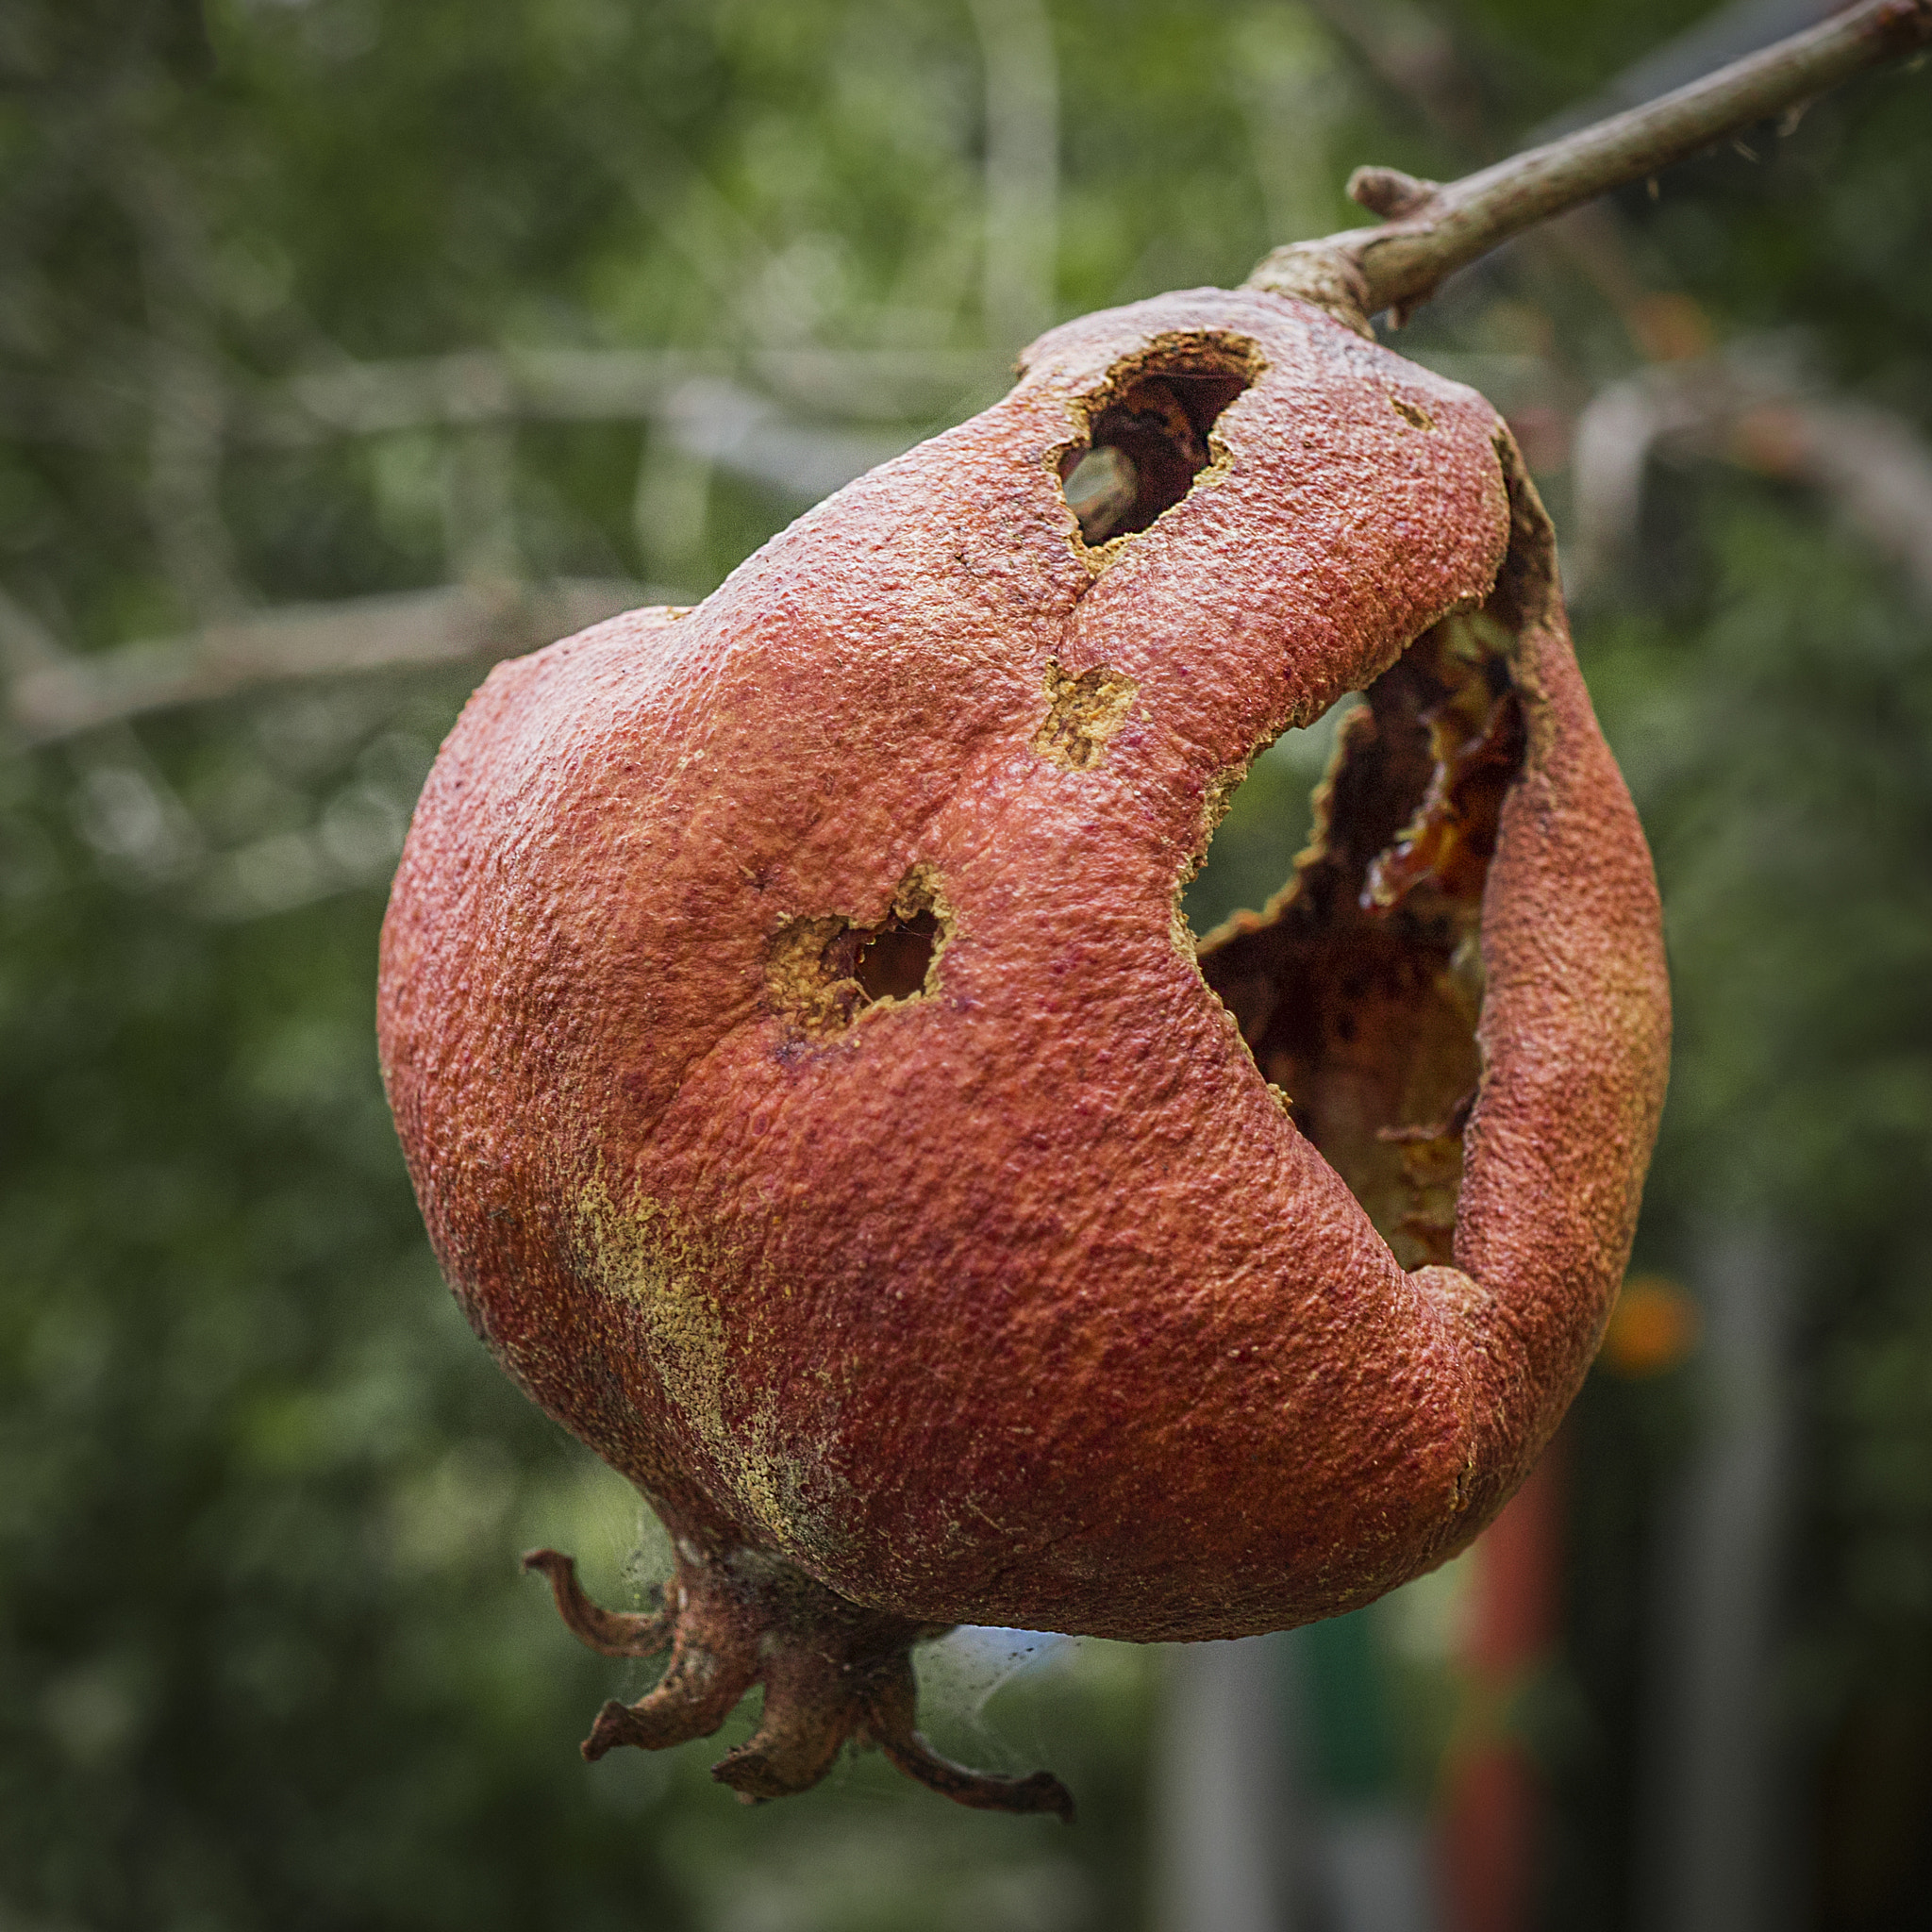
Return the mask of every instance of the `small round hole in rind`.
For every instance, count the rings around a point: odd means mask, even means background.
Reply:
[[[921,862],[902,881],[883,920],[864,927],[836,914],[787,920],[773,938],[765,967],[766,996],[772,1008],[813,1039],[826,1039],[846,1029],[871,1007],[913,1000],[928,993],[934,965],[951,937],[954,920],[932,867]]]
[[[1181,501],[1211,459],[1209,435],[1219,416],[1255,379],[1248,357],[1197,350],[1165,359],[1150,358],[1110,376],[1096,399],[1087,446],[1068,451],[1061,463],[1062,486],[1086,544],[1093,545],[1147,529],[1158,516]]]
[[[851,974],[870,1000],[907,999],[923,991],[941,934],[935,913],[925,909],[904,921],[894,917],[870,932],[852,935],[860,941]]]

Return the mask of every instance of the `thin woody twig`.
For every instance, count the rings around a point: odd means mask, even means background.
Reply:
[[[1383,83],[1420,111],[1436,131],[1485,164],[1496,159],[1498,145],[1486,124],[1477,77],[1462,60],[1449,33],[1406,0],[1378,0],[1365,7],[1357,0],[1313,0],[1333,31],[1346,41]],[[1524,241],[1570,261],[1620,317],[1637,346],[1649,356],[1658,352],[1657,301],[1634,271],[1614,208],[1601,201],[1574,209]],[[1572,117],[1556,134],[1601,117],[1593,112]],[[1665,82],[1631,99],[1641,105],[1674,82]],[[1673,322],[1681,319],[1682,298],[1667,298]]]
[[[1524,229],[1688,157],[1725,135],[1809,100],[1867,67],[1905,57],[1932,42],[1932,0],[1862,0],[1834,18],[1657,99],[1446,185],[1422,181],[1388,168],[1358,169],[1349,184],[1352,198],[1389,218],[1381,227],[1355,230],[1274,250],[1257,266],[1248,285],[1309,299],[1365,327],[1367,316],[1389,309],[1397,321],[1431,296],[1444,277]]]

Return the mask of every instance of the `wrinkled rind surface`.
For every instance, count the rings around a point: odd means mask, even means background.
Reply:
[[[849,1598],[924,1623],[973,1621],[1164,1640],[1274,1628],[1366,1602],[1466,1542],[1524,1474],[1575,1390],[1620,1276],[1661,1094],[1668,1026],[1657,901],[1641,836],[1571,659],[1541,508],[1504,474],[1493,409],[1289,299],[1202,290],[1086,319],[1044,337],[1009,397],[849,487],[775,539],[690,615],[635,612],[493,672],[450,738],[418,808],[386,924],[379,1023],[386,1080],[437,1254],[472,1320],[525,1390],[646,1491],[687,1540],[775,1550]],[[1175,927],[1174,892],[1203,850],[1214,799],[1261,742],[1369,681],[1438,616],[1488,595],[1507,553],[1520,601],[1530,747],[1486,889],[1485,1089],[1469,1130],[1455,1268],[1404,1273],[1350,1193],[1283,1112]],[[1094,575],[1054,479],[1087,395],[1125,358],[1214,339],[1257,350],[1264,369],[1215,425],[1226,464]],[[872,1008],[834,1040],[808,1040],[766,1001],[766,959],[786,922],[834,915],[871,926],[919,864],[933,868],[955,919],[928,995]],[[1100,758],[1073,770],[1036,750],[1052,664],[1132,679],[1135,699]]]

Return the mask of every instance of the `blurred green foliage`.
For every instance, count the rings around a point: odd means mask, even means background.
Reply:
[[[929,1714],[941,1745],[1008,1769],[1049,1761],[1080,1793],[1079,1830],[959,1813],[861,1760],[809,1800],[744,1814],[707,1782],[703,1749],[581,1766],[573,1744],[601,1697],[644,1681],[575,1651],[513,1557],[536,1541],[575,1546],[608,1599],[636,1588],[640,1526],[625,1489],[521,1401],[441,1291],[385,1117],[370,1032],[383,874],[420,777],[471,678],[422,672],[261,691],[0,755],[0,1923],[53,1927],[609,1926],[1056,1928],[1135,1924],[1146,1873],[1145,1764],[1158,1674],[1142,1653],[1088,1645],[993,1688],[996,1664],[960,1665]],[[957,357],[950,390],[871,412],[905,440],[980,403],[1016,345],[989,329],[981,294],[985,61],[971,8],[929,0],[0,0],[0,623],[16,670],[50,641],[87,654],[269,605],[438,584],[464,540],[442,428],[281,445],[223,425],[291,374],[469,349],[673,347],[747,366],[774,350],[852,346]],[[1584,663],[1657,844],[1680,1006],[1675,1087],[1639,1246],[1645,1264],[1684,1272],[1711,1216],[1767,1221],[1803,1259],[1802,1492],[1795,1497],[1790,1733],[1815,1774],[1820,1924],[1897,1925],[1928,1877],[1912,1811],[1857,1796],[1924,1790],[1932,1767],[1932,1290],[1919,1221],[1932,1191],[1932,623],[1905,582],[1814,493],[1702,460],[1659,475],[1637,552],[1579,614]],[[1061,161],[1053,306],[1060,314],[1242,274],[1271,243],[1350,221],[1338,184],[1370,158],[1448,175],[1483,156],[1437,129],[1317,16],[1285,0],[1052,0]],[[1859,82],[1745,158],[1722,149],[1618,201],[1618,245],[1638,285],[1690,296],[1717,338],[1789,330],[1816,378],[1932,430],[1932,116],[1923,75]],[[1703,1424],[1697,1363],[1643,1386],[1592,1380],[1574,1424],[1570,1640],[1539,1736],[1557,1797],[1550,1923],[1622,1924],[1632,1869],[1645,1571],[1659,1491]],[[768,483],[708,472],[680,544],[653,521],[690,463],[660,425],[523,427],[506,449],[518,570],[707,588],[802,506]],[[1560,254],[1525,246],[1453,286],[1404,345],[1559,418],[1640,359],[1627,323]],[[1420,18],[1458,48],[1488,145],[1499,150],[1707,10],[1687,0],[1579,9],[1552,0],[1432,0]],[[1263,756],[1188,904],[1199,931],[1282,882],[1324,751],[1314,731]],[[1560,524],[1570,494],[1559,448],[1542,477]]]

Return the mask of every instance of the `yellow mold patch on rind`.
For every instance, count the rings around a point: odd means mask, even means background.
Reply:
[[[1030,741],[1033,751],[1068,771],[1085,771],[1096,765],[1127,716],[1139,690],[1134,680],[1101,664],[1074,675],[1064,670],[1057,660],[1046,661],[1041,684],[1047,702],[1046,715]]]
[[[827,949],[851,925],[849,921],[837,915],[795,919],[785,923],[774,940],[766,967],[766,998],[774,1009],[793,1022],[808,1037],[826,1039],[849,1025],[863,1003],[861,990],[851,976],[827,971]]]
[[[648,1359],[668,1400],[708,1450],[722,1458],[729,1451],[723,1412],[726,1333],[722,1307],[708,1284],[716,1275],[715,1245],[697,1236],[671,1210],[651,1198],[620,1208],[600,1176],[578,1196],[575,1223],[576,1246],[589,1274],[602,1291],[634,1305],[641,1314]]]
[[[577,1247],[587,1274],[601,1291],[638,1308],[642,1318],[645,1354],[668,1401],[732,1487],[747,1514],[784,1547],[809,1548],[821,1539],[806,1507],[798,1463],[778,1446],[779,1420],[772,1396],[765,1394],[744,1429],[734,1430],[725,1421],[726,1393],[741,1392],[729,1366],[724,1311],[716,1286],[726,1276],[717,1241],[694,1233],[686,1221],[654,1199],[621,1208],[601,1177],[581,1192],[576,1219]]]

